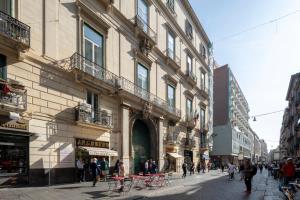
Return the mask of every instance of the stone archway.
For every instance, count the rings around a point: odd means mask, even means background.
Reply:
[[[136,173],[141,172],[144,165],[145,160],[152,159],[156,161],[158,161],[158,134],[156,126],[156,122],[149,118],[144,118],[141,114],[137,114],[131,118],[131,124],[131,162],[132,160],[131,167],[131,173]]]

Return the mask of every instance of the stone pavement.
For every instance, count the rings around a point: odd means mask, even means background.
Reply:
[[[118,193],[111,193],[107,192],[108,187],[107,183],[98,183],[96,187],[91,187],[91,182],[51,186],[49,187],[38,187],[10,188],[0,189],[0,199],[7,200],[79,200],[102,199],[121,199],[132,200],[143,199],[186,200],[202,199],[209,200],[233,200],[245,199],[254,200],[278,200],[280,195],[277,181],[272,178],[267,176],[267,172],[265,170],[262,175],[258,173],[254,178],[253,183],[253,192],[249,195],[243,192],[245,189],[244,183],[239,180],[239,174],[236,175],[235,180],[229,182],[227,173],[222,173],[219,171],[213,171],[203,174],[190,176],[188,175],[184,180],[178,177],[172,181],[170,186],[157,189],[144,189],[140,190],[134,189],[127,195],[121,195]]]

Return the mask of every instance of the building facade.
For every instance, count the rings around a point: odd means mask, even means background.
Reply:
[[[0,70],[2,90],[0,94],[1,114],[0,146],[1,152],[0,162],[5,184],[12,184],[13,180],[24,181],[33,184],[49,184],[74,181],[76,158],[83,158],[87,163],[91,157],[106,158],[112,167],[117,159],[123,160],[126,174],[139,172],[144,161],[150,158],[158,162],[159,170],[168,170],[179,171],[182,161],[197,163],[208,158],[208,145],[209,125],[212,113],[209,108],[210,102],[211,67],[209,50],[210,41],[188,1],[164,0],[153,1],[149,0],[103,0],[95,1],[91,0],[31,1],[5,0],[0,3],[0,44]]]
[[[261,157],[260,161],[263,162],[267,162],[268,154],[267,143],[263,140],[265,139],[260,139],[261,151]]]
[[[300,156],[300,100],[300,73],[299,73],[292,75],[290,81],[286,97],[286,101],[288,101],[288,106],[285,110],[283,117],[282,125],[281,130],[279,150],[284,157],[286,156],[295,158],[299,158]]]
[[[223,163],[233,162],[237,163],[238,159],[249,158],[251,157],[251,148],[249,130],[250,130],[248,122],[249,116],[249,107],[247,102],[233,74],[227,64],[214,70],[214,114],[213,118],[214,128],[214,133],[213,142],[214,142],[212,154],[216,162]]]

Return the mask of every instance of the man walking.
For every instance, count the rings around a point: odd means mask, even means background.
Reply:
[[[82,182],[83,182],[84,174],[84,165],[81,158],[79,158],[76,163],[76,166],[78,170],[79,181]]]
[[[252,187],[252,179],[255,174],[256,174],[257,170],[256,166],[253,165],[249,162],[251,161],[247,159],[246,161],[245,159],[244,168],[244,181],[246,186],[246,190],[245,192],[249,194],[251,193]]]
[[[187,164],[184,162],[182,165],[183,173],[182,178],[185,178],[187,173]]]
[[[97,164],[97,159],[95,158],[93,158],[91,163],[90,166],[92,177],[93,182],[93,186],[95,186],[95,185],[98,180],[100,173],[100,169],[98,165]]]
[[[286,162],[281,169],[282,173],[283,171],[284,185],[287,186],[288,186],[289,182],[293,180],[295,173],[295,166],[294,166],[292,158],[288,158]],[[293,191],[297,191],[296,190],[293,185],[292,187]]]

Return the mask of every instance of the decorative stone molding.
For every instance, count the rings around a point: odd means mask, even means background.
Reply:
[[[153,107],[151,103],[147,102],[145,102],[144,107],[142,112],[143,114],[143,118],[146,119],[150,119],[151,114],[152,110],[152,106]]]

